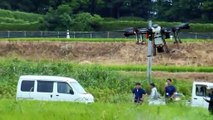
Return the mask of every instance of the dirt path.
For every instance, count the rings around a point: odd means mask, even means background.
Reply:
[[[82,62],[94,63],[109,64],[146,64],[147,59],[146,55],[147,51],[147,47],[145,46],[137,45],[133,42],[74,42],[12,42],[0,41],[0,57],[18,57],[35,60],[46,59],[54,60],[59,59]],[[173,43],[168,45],[170,49],[171,53],[169,54],[163,53],[157,54],[157,56],[153,58],[153,64],[170,65],[179,65],[186,66],[184,65],[199,66],[213,66],[213,42],[209,43],[204,42],[200,43],[182,43],[178,49]]]
[[[180,79],[189,79],[195,81],[193,80],[197,81],[201,81],[204,80],[208,81],[213,82],[213,73],[206,73],[190,72],[178,72],[174,73],[166,72],[153,72],[153,76],[156,77],[161,78],[165,78]]]

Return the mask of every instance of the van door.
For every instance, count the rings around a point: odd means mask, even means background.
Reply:
[[[35,82],[36,81],[30,80],[25,80],[21,81],[21,82],[19,86],[18,85],[17,95],[17,99],[33,99],[35,87],[34,88]]]
[[[196,106],[204,107],[208,107],[208,102],[206,102],[203,98],[207,96],[207,92],[206,85],[202,85],[196,84],[195,86],[195,90],[194,88],[195,92],[192,99],[193,99],[192,102],[193,105]]]
[[[34,97],[35,99],[40,100],[53,100],[53,86],[54,82],[52,81],[39,81],[38,79],[37,84],[37,92]]]
[[[76,90],[72,90],[74,89],[66,82],[55,82],[57,83],[56,87],[57,85],[57,90],[55,95],[54,98],[55,100],[64,101],[79,101],[80,96],[74,91]]]

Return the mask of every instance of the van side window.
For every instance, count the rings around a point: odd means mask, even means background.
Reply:
[[[206,96],[206,90],[207,92],[206,87],[207,86],[202,85],[196,85],[196,95],[199,96]]]
[[[72,89],[68,83],[62,82],[58,82],[57,85],[57,92],[60,93],[70,94],[74,94]]]
[[[37,91],[40,92],[53,92],[53,81],[38,81],[37,87]]]
[[[34,81],[26,81],[28,80],[24,81],[26,80],[22,81],[21,86],[21,91],[27,91],[25,92],[30,91],[28,92],[32,91],[30,92],[34,91]]]

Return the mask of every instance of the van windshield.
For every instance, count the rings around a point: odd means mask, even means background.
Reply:
[[[79,93],[81,94],[85,94],[86,92],[82,86],[77,82],[71,82],[71,86]]]

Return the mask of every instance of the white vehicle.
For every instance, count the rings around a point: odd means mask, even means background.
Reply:
[[[209,91],[210,93],[210,89],[213,89],[213,83],[205,82],[193,82],[192,94],[191,103],[192,106],[196,106],[203,107],[207,108],[209,104],[209,103],[204,100],[204,98],[209,100],[210,98],[208,96]]]
[[[66,77],[50,76],[41,76],[28,75],[24,76],[20,76],[17,87],[16,99],[19,100],[27,99],[36,100],[56,101],[68,101],[79,102],[90,103],[94,102],[94,98],[91,94],[87,93],[86,92],[82,86],[75,80],[71,78]]]

